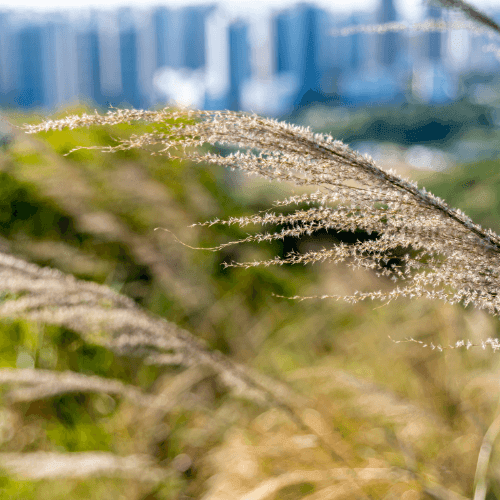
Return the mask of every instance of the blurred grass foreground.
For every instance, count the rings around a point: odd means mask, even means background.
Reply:
[[[244,216],[268,209],[274,201],[308,190],[241,176],[220,166],[169,159],[136,149],[109,154],[83,149],[64,156],[76,146],[107,146],[122,138],[147,131],[147,125],[134,123],[26,135],[15,130],[12,142],[0,151],[0,252],[64,272],[45,276],[53,285],[54,312],[34,301],[25,307],[22,319],[11,304],[24,300],[21,287],[16,300],[4,292],[0,304],[0,469],[0,498],[13,499],[145,499],[265,500],[373,498],[415,500],[420,498],[459,499],[473,495],[478,457],[487,430],[498,415],[499,355],[479,348],[441,351],[413,343],[393,343],[387,338],[410,339],[446,346],[464,338],[474,343],[498,335],[498,320],[472,308],[425,300],[400,300],[383,307],[371,300],[351,305],[330,300],[293,302],[274,296],[350,294],[355,290],[390,289],[389,283],[369,272],[330,265],[235,268],[221,265],[233,261],[263,260],[349,241],[353,234],[322,230],[307,236],[254,244],[229,246],[216,253],[189,249],[156,227],[166,228],[192,247],[213,247],[247,236],[239,226],[188,226],[198,222]],[[466,167],[436,174],[415,173],[421,184],[453,205],[464,209],[475,221],[498,231],[498,161],[476,163],[473,178]],[[92,323],[92,309],[104,312],[116,304],[145,331],[141,345],[132,345],[127,327],[115,319],[109,330],[84,331],[83,324]],[[43,320],[57,317],[56,307],[70,307],[74,298],[82,308],[81,325]],[[500,498],[499,452],[494,446],[489,461],[489,498]],[[18,281],[37,282],[44,273],[40,269],[19,267]],[[12,123],[39,122],[39,116],[8,116]],[[63,277],[68,274],[88,283],[76,296],[71,279]],[[161,329],[169,330],[171,345],[159,345]],[[63,111],[60,116],[88,111],[80,108]]]

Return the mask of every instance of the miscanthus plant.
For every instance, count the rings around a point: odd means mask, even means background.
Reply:
[[[288,299],[325,298],[342,299],[352,303],[367,299],[376,299],[388,302],[401,297],[438,299],[450,303],[471,304],[494,315],[500,313],[500,237],[491,230],[482,228],[462,212],[447,205],[445,201],[418,187],[416,183],[378,167],[370,157],[358,153],[327,135],[315,134],[308,129],[245,113],[226,111],[167,110],[159,111],[118,110],[99,115],[70,116],[64,119],[26,127],[28,132],[97,125],[113,125],[139,120],[155,123],[157,131],[120,141],[116,146],[104,147],[103,151],[112,152],[137,148],[150,148],[154,154],[177,155],[199,162],[214,163],[263,177],[271,181],[287,181],[299,186],[314,187],[311,193],[288,197],[262,213],[235,218],[202,222],[200,226],[217,224],[247,226],[279,225],[282,229],[275,232],[258,232],[240,240],[205,249],[216,252],[229,245],[248,242],[262,242],[311,234],[321,229],[340,231],[361,230],[374,237],[349,245],[342,242],[332,247],[302,253],[292,252],[285,256],[262,261],[225,263],[225,266],[245,267],[326,262],[374,270],[378,276],[389,278],[395,282],[394,290],[359,293],[350,296],[326,295],[315,297],[293,296]],[[201,152],[196,148],[205,144],[235,146],[239,150],[225,156],[211,152]],[[310,205],[309,209],[296,209],[286,215],[277,209],[304,203]],[[397,265],[388,262],[397,254],[402,254]],[[500,347],[497,341],[489,339],[488,343],[495,349]]]
[[[352,303],[369,298],[389,302],[399,297],[439,299],[449,303],[471,304],[496,316],[500,311],[500,236],[491,230],[483,228],[458,209],[452,208],[443,200],[392,171],[380,168],[369,156],[360,154],[328,135],[314,133],[309,129],[242,112],[165,109],[159,111],[124,109],[109,110],[106,115],[85,114],[23,127],[28,133],[103,125],[116,125],[138,121],[153,124],[154,132],[131,136],[113,146],[87,148],[110,153],[137,148],[151,150],[152,154],[183,158],[198,162],[213,163],[278,182],[284,181],[313,188],[312,193],[288,197],[261,213],[225,220],[215,220],[194,224],[201,226],[222,225],[255,226],[278,225],[283,227],[279,231],[250,234],[244,239],[204,249],[214,251],[239,243],[268,241],[311,234],[322,229],[340,231],[364,231],[373,238],[349,245],[341,243],[329,249],[316,250],[300,254],[293,252],[284,257],[261,261],[224,263],[225,267],[245,267],[296,264],[312,264],[316,262],[346,263],[349,267],[371,269],[395,282],[394,290],[388,292],[374,291],[347,296],[325,295],[318,297],[293,296],[287,299],[326,298],[342,299]],[[354,32],[401,31],[406,29],[441,30],[465,27],[480,33],[499,34],[500,27],[490,18],[462,0],[439,0],[442,6],[458,10],[473,23],[468,24],[436,22],[412,26],[395,23],[375,26],[357,26],[335,34],[345,36]],[[198,150],[203,145],[236,147],[237,151],[228,155]],[[279,208],[308,204],[310,209],[297,209],[291,214],[278,213]],[[398,264],[388,263],[396,254],[400,257]],[[493,349],[500,348],[498,342],[490,340]]]

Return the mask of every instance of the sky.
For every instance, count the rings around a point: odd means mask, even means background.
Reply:
[[[0,0],[0,7],[16,9],[27,8],[38,10],[49,10],[61,8],[66,10],[71,9],[78,9],[87,6],[93,6],[99,8],[111,8],[123,6],[138,7],[159,6],[180,7],[191,5],[213,3],[208,0],[99,0],[79,0],[76,2],[69,2],[66,0],[45,0],[42,2],[38,0]],[[231,7],[238,3],[243,9],[253,6],[265,7],[268,6],[280,6],[293,5],[295,2],[288,0],[215,0],[214,3],[225,4],[232,4]],[[347,9],[352,10],[352,3],[336,0],[314,0],[310,2],[330,9],[334,3],[336,9],[345,10]],[[356,8],[363,9],[367,6],[369,8],[377,3],[375,0],[356,0]]]
[[[162,6],[173,8],[212,3],[217,4],[232,13],[245,14],[264,14],[268,11],[279,10],[292,6],[300,2],[300,0],[167,0],[78,0],[73,2],[66,0],[0,0],[0,10],[27,11],[36,14],[37,12],[72,11],[77,15],[77,11],[84,9],[113,10],[117,8],[126,6],[136,9],[149,9],[155,7]],[[342,13],[350,13],[356,11],[370,12],[377,8],[381,0],[356,0],[352,1],[338,0],[302,0],[307,3],[314,4],[326,10]],[[425,6],[428,0],[394,0],[398,13],[404,20],[413,21],[421,20],[425,12]],[[467,2],[487,13],[500,10],[500,0],[471,0]]]
[[[74,11],[89,8],[95,8],[101,10],[113,10],[118,7],[127,6],[141,9],[146,9],[157,6],[166,6],[172,8],[201,4],[216,3],[223,6],[231,11],[245,12],[280,9],[292,6],[298,2],[290,0],[211,0],[161,0],[80,0],[72,2],[65,0],[0,0],[0,10],[26,10],[34,12],[41,11]],[[308,3],[313,3],[326,10],[339,12],[372,11],[379,5],[380,0],[355,0],[350,2],[343,0],[308,0]],[[396,7],[402,17],[407,20],[418,20],[422,15],[425,0],[395,0]],[[470,0],[471,4],[486,12],[500,9],[500,0]]]
[[[94,7],[100,9],[112,9],[122,6],[128,6],[136,8],[145,8],[162,5],[174,8],[183,6],[209,3],[209,0],[79,0],[75,2],[68,2],[68,0],[0,0],[0,9],[30,10],[35,11],[74,10],[89,7]],[[351,12],[355,10],[369,11],[374,9],[379,4],[379,0],[356,0],[350,3],[343,0],[311,0],[310,2],[328,10]],[[225,6],[229,5],[231,10],[237,8],[242,10],[255,9],[281,8],[291,6],[298,2],[287,0],[215,0],[214,2]],[[413,17],[420,9],[421,0],[396,0],[397,9],[405,17]],[[484,5],[497,4],[500,8],[500,0],[473,0],[474,5],[479,7]]]

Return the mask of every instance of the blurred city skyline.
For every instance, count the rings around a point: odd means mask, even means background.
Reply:
[[[46,13],[35,15],[22,11],[0,11],[0,108],[41,108],[48,111],[83,100],[102,107],[126,105],[142,108],[173,102],[198,108],[245,110],[278,117],[314,103],[354,107],[369,104],[401,104],[410,94],[425,103],[440,104],[460,99],[463,91],[458,83],[464,74],[498,72],[500,64],[493,54],[483,51],[488,37],[463,30],[423,33],[352,34],[348,36],[332,36],[332,30],[347,26],[407,20],[398,8],[402,3],[393,0],[375,0],[370,10],[341,13],[325,10],[313,3],[297,3],[247,17],[227,10],[218,4],[204,2],[196,6],[180,8],[156,7],[144,12],[137,9],[121,8],[108,12],[95,10],[76,16],[65,10],[56,15]],[[426,6],[421,18],[450,19],[457,14],[432,6]],[[500,9],[492,17],[499,17]]]

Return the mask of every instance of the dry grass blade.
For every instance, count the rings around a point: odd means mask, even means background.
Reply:
[[[138,307],[132,300],[119,294],[104,286],[79,280],[55,270],[39,267],[8,255],[0,254],[0,274],[4,296],[0,306],[0,316],[14,318],[23,318],[48,324],[54,324],[67,327],[81,334],[90,341],[107,347],[121,354],[140,356],[153,356],[149,359],[154,361],[154,354],[181,354],[174,359],[184,365],[199,364],[209,366],[220,375],[224,382],[241,394],[261,402],[269,401],[270,393],[251,380],[242,367],[238,367],[219,354],[211,351],[187,331],[163,319],[154,317]]]
[[[497,415],[489,427],[484,436],[479,453],[476,469],[475,478],[475,483],[474,500],[484,500],[488,491],[487,478],[487,474],[491,456],[493,450],[493,446],[500,432],[500,415]]]
[[[437,0],[443,7],[453,9],[457,9],[469,18],[493,30],[498,33],[500,33],[500,26],[492,19],[488,16],[478,10],[474,7],[468,3],[462,0]]]
[[[146,455],[132,455],[121,457],[110,453],[100,452],[60,453],[39,451],[30,453],[0,453],[0,467],[23,479],[41,480],[39,479],[83,478],[94,476],[110,477],[115,476],[128,478],[132,477],[142,481],[153,482],[157,483],[163,480],[172,472],[156,466],[152,458]]]
[[[354,493],[361,498],[368,498],[362,493],[361,484],[372,481],[389,481],[392,483],[400,481],[410,481],[413,477],[406,471],[398,471],[397,469],[375,468],[366,468],[354,469],[356,474],[357,484],[353,483],[350,470],[343,468],[335,468],[337,469],[325,470],[299,471],[289,472],[268,480],[261,484],[256,488],[242,496],[240,500],[269,500],[273,499],[278,491],[283,488],[290,485],[307,482],[318,483],[336,481],[341,482],[331,492],[337,494],[342,491],[344,495],[349,492],[350,496]]]
[[[382,34],[390,32],[441,32],[459,29],[465,29],[474,35],[487,35],[492,38],[491,27],[488,25],[480,25],[476,22],[472,21],[456,20],[446,21],[439,19],[428,19],[421,22],[411,24],[406,24],[402,22],[391,22],[378,24],[356,25],[344,27],[339,29],[334,29],[329,33],[333,36],[349,36],[360,33],[373,34]]]
[[[447,9],[451,9],[461,13],[470,21],[456,20],[447,21],[440,19],[428,19],[422,22],[410,24],[395,21],[386,23],[367,25],[354,25],[332,30],[331,36],[348,36],[359,33],[375,33],[380,34],[390,32],[417,31],[427,32],[438,31],[445,31],[457,29],[466,29],[470,32],[477,35],[487,34],[491,37],[494,32],[500,34],[500,26],[491,18],[466,2],[462,0],[436,0],[433,2]]]
[[[134,387],[127,385],[118,380],[107,379],[96,376],[91,376],[69,371],[61,372],[39,369],[14,369],[2,368],[0,372],[0,384],[9,385],[21,385],[26,387],[11,390],[5,397],[9,401],[15,403],[47,398],[60,394],[72,392],[101,392],[123,396],[142,406],[150,406],[153,399]]]
[[[153,419],[158,411],[163,416],[177,400],[169,398],[174,393],[178,395],[214,372],[221,382],[239,396],[256,402],[261,405],[280,408],[302,429],[310,430],[294,409],[294,405],[303,403],[305,399],[296,395],[286,385],[257,374],[247,368],[237,364],[218,352],[212,351],[187,331],[161,318],[155,317],[140,308],[131,300],[111,290],[105,286],[79,280],[55,270],[39,267],[8,255],[0,254],[0,275],[3,285],[3,299],[0,303],[0,317],[21,318],[42,323],[63,326],[81,334],[88,342],[107,347],[119,354],[143,358],[150,364],[172,362],[191,368],[164,395],[148,396],[118,382],[106,379],[66,373],[59,374],[41,371],[37,382],[37,371],[5,371],[0,374],[0,382],[21,382],[35,386],[16,390],[10,394],[13,400],[30,400],[67,392],[96,391],[121,394],[148,407]],[[340,457],[319,437],[324,446],[342,462]]]

